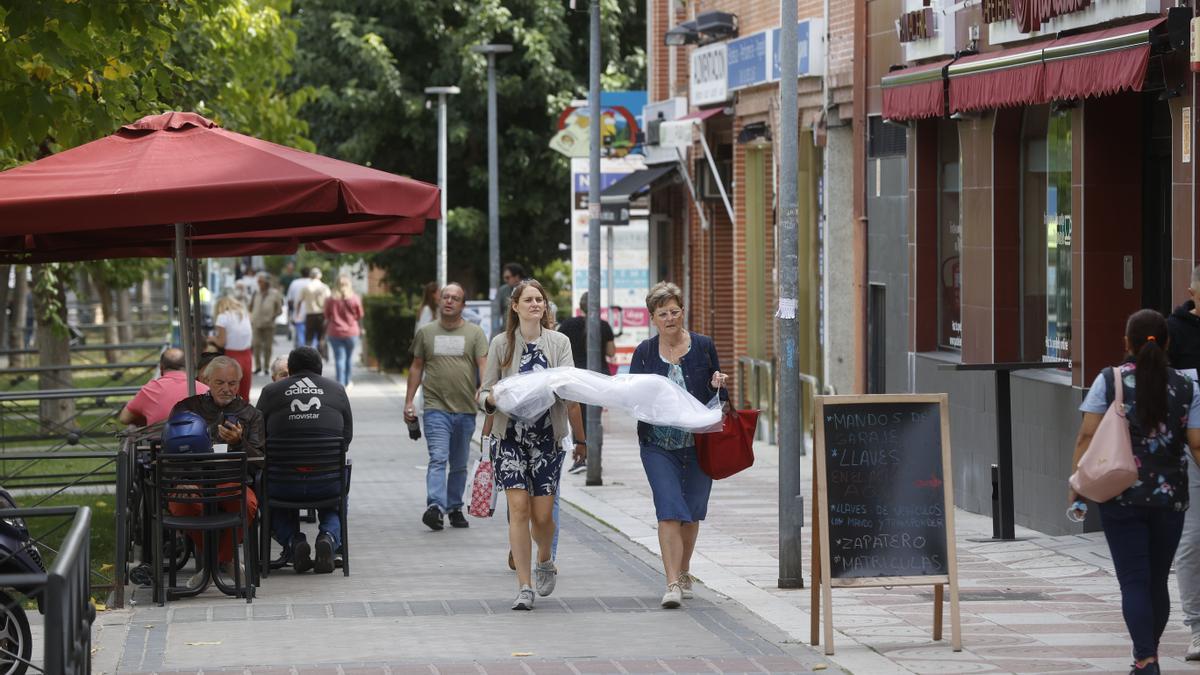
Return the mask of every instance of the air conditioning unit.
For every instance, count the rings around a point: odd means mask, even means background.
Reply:
[[[706,158],[702,157],[696,161],[696,171],[698,190],[701,199],[710,200],[722,200],[721,191],[714,179],[711,167]],[[717,167],[721,182],[724,186],[727,194],[730,189],[732,173],[732,159],[716,159],[715,163]]]
[[[645,144],[651,146],[656,146],[660,145],[660,128],[663,122],[663,119],[655,119],[648,122],[645,131]]]

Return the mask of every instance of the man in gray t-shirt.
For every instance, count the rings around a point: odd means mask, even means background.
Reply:
[[[481,328],[464,320],[465,292],[459,284],[451,283],[441,289],[437,320],[420,328],[415,335],[412,347],[413,360],[409,374],[404,413],[405,420],[410,423],[416,420],[413,402],[417,387],[422,385],[424,394],[424,428],[429,455],[427,474],[427,507],[421,521],[433,530],[443,530],[443,514],[448,515],[452,527],[469,527],[462,510],[470,443],[474,431],[477,407],[476,400],[479,373],[485,366],[488,344]]]

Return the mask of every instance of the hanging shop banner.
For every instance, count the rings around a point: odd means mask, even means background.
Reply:
[[[601,317],[610,323],[615,334],[616,357],[612,360],[622,371],[627,369],[636,346],[649,336],[649,315],[645,307],[645,298],[650,286],[649,230],[648,213],[643,209],[630,209],[627,214],[628,225],[601,228]],[[589,163],[586,158],[572,158],[571,163],[572,184],[571,211],[572,315],[576,313],[582,294],[588,290],[588,246],[589,214],[588,207]],[[646,169],[642,156],[632,155],[620,158],[601,158],[602,191],[630,173]],[[611,246],[613,262],[613,301],[609,303],[609,254]]]
[[[797,23],[797,33],[798,77],[819,76],[823,74],[824,53],[821,42],[824,32],[823,28],[824,22],[820,19],[808,19]],[[781,73],[781,29],[777,28],[771,31],[772,50],[771,55],[771,81],[779,81]]]
[[[692,105],[700,106],[728,101],[730,97],[727,81],[727,52],[725,43],[716,43],[692,50],[691,59],[690,99]]]

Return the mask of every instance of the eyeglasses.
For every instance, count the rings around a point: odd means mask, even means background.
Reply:
[[[670,318],[679,318],[683,312],[681,309],[672,309],[670,310],[665,310],[654,313],[655,318],[663,320]]]

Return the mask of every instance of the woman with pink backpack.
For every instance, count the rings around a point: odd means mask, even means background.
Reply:
[[[1084,414],[1075,449],[1072,467],[1080,469],[1072,476],[1068,515],[1074,520],[1082,520],[1087,510],[1084,495],[1098,502],[1100,520],[1111,553],[1122,594],[1122,611],[1133,645],[1132,675],[1158,675],[1158,643],[1168,621],[1170,606],[1168,578],[1189,502],[1186,452],[1190,451],[1200,461],[1200,391],[1187,376],[1169,367],[1166,348],[1169,336],[1166,320],[1156,311],[1144,308],[1128,317],[1125,333],[1126,362],[1098,374],[1080,409]],[[1114,475],[1126,473],[1127,477],[1113,487]],[[1123,464],[1128,468],[1114,471],[1104,467]]]

